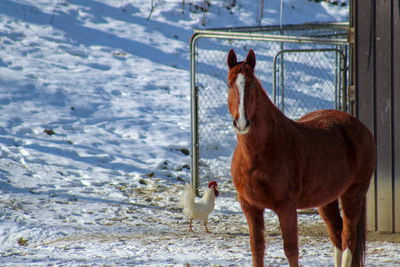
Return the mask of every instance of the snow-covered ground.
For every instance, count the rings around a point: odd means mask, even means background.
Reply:
[[[251,265],[251,259],[246,221],[235,198],[235,191],[230,180],[219,181],[221,194],[210,217],[209,228],[214,233],[206,234],[201,223],[194,223],[195,234],[188,231],[188,222],[183,216],[178,204],[183,184],[190,181],[190,157],[188,153],[190,144],[189,41],[194,29],[199,28],[255,25],[257,21],[257,1],[237,0],[237,6],[231,9],[226,8],[228,1],[212,1],[206,17],[206,25],[202,25],[203,15],[193,4],[201,6],[202,0],[185,1],[183,9],[181,0],[1,0],[0,7],[0,266],[93,265]],[[323,224],[317,214],[304,213],[299,215],[301,264],[308,266],[333,265],[332,249]],[[347,8],[305,0],[284,0],[282,22],[286,24],[319,21],[347,21]],[[286,265],[277,218],[272,212],[266,212],[267,246],[265,261],[267,265]],[[399,242],[371,241],[368,245],[367,265],[391,265],[400,264]],[[263,25],[280,24],[280,1],[265,1]],[[155,7],[151,13],[151,1]]]

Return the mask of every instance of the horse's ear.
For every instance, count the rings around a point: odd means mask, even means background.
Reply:
[[[253,70],[254,70],[256,63],[256,59],[254,51],[251,48],[246,58],[246,64],[250,65]]]
[[[230,50],[228,54],[227,62],[229,69],[230,69],[236,65],[237,65],[237,58],[235,53],[233,49],[230,49]]]

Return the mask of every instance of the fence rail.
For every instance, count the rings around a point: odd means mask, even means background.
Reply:
[[[239,57],[244,58],[250,48],[254,50],[257,56],[256,75],[262,83],[268,94],[289,118],[296,119],[313,110],[326,108],[346,110],[348,105],[347,101],[347,82],[350,74],[348,70],[349,63],[347,35],[348,24],[343,23],[332,24],[312,24],[258,27],[249,27],[202,30],[196,30],[190,42],[191,70],[191,172],[192,186],[197,190],[200,182],[206,182],[211,179],[222,180],[230,180],[230,161],[236,142],[236,138],[231,126],[231,119],[227,106],[227,95],[226,78],[228,71],[226,64],[226,57],[229,49],[234,48]]]

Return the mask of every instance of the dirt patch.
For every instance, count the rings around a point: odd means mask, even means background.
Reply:
[[[395,233],[377,232],[368,232],[367,235],[367,240],[371,242],[374,241],[386,242],[397,243],[399,244],[400,242],[400,235],[399,233]]]
[[[299,228],[299,235],[312,237],[317,238],[324,238],[328,237],[328,233],[325,225],[321,223],[315,223],[313,224],[307,225],[303,225],[300,227]]]

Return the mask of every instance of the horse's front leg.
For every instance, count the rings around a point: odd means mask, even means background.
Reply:
[[[275,210],[274,210],[277,214],[280,222],[280,226],[284,245],[284,251],[287,258],[291,267],[295,267],[299,266],[298,261],[299,254],[298,251],[298,241],[297,218],[297,212],[294,204],[290,202],[291,203],[285,203],[281,205]]]
[[[253,266],[256,267],[264,266],[265,237],[264,230],[265,226],[264,225],[264,218],[263,214],[265,209],[260,209],[252,206],[248,204],[244,199],[240,199],[240,203],[243,211],[247,219],[250,235],[250,243],[252,254],[253,262]]]

